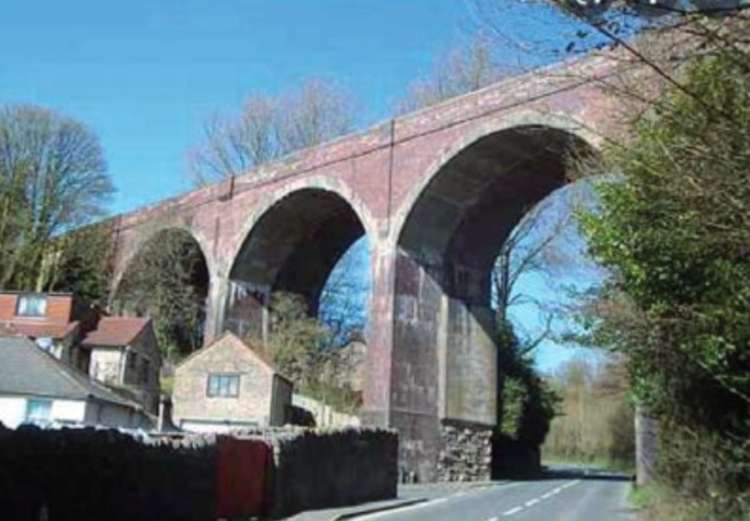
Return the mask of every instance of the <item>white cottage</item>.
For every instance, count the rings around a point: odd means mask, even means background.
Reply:
[[[98,425],[110,427],[141,428],[151,428],[151,418],[144,413],[142,406],[117,394],[81,371],[57,359],[24,336],[2,336],[0,340],[0,420],[6,427],[14,428],[23,423],[58,423],[76,425]]]

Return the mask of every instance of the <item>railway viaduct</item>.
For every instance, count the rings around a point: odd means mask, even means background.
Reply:
[[[297,153],[236,178],[173,198],[114,218],[116,255],[113,293],[134,255],[160,232],[183,229],[195,239],[205,257],[208,275],[206,342],[227,329],[265,328],[267,314],[263,307],[270,292],[282,289],[304,295],[313,306],[334,264],[353,242],[366,233],[371,249],[372,292],[369,303],[364,414],[365,423],[395,427],[401,434],[401,464],[424,481],[436,478],[437,459],[444,445],[446,428],[454,425],[478,433],[490,431],[497,421],[496,391],[498,379],[490,297],[490,270],[502,242],[527,209],[566,182],[565,157],[573,151],[596,149],[613,122],[616,105],[591,79],[609,75],[612,64],[601,55],[567,63],[506,80],[479,91],[386,122],[361,132]]]

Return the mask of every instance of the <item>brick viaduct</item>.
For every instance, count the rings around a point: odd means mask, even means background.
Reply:
[[[204,252],[209,278],[205,340],[228,328],[265,327],[264,296],[280,288],[302,294],[314,304],[333,265],[354,241],[366,233],[371,247],[372,294],[369,303],[364,417],[366,422],[395,427],[400,431],[402,464],[425,480],[434,479],[443,425],[456,424],[474,429],[490,429],[496,422],[496,355],[492,340],[489,273],[503,240],[528,207],[565,183],[565,157],[572,149],[597,148],[611,123],[616,101],[606,96],[592,79],[608,75],[611,66],[605,57],[592,57],[524,75],[290,156],[235,179],[200,189],[116,218],[116,267],[112,292],[135,254],[160,229],[182,229],[190,233]]]

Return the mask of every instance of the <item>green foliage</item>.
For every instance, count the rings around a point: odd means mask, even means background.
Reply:
[[[694,58],[684,77],[686,88],[669,90],[646,116],[635,122],[631,142],[606,147],[603,168],[609,172],[621,172],[621,177],[599,185],[600,210],[582,215],[581,223],[595,257],[615,274],[615,281],[599,294],[587,323],[593,341],[626,354],[636,397],[665,424],[670,434],[662,439],[665,464],[661,475],[680,490],[686,488],[714,507],[718,516],[747,510],[749,452],[743,444],[750,436],[750,183],[750,79],[745,52],[729,49],[707,57]],[[676,463],[690,438],[700,447],[690,467]],[[733,463],[724,466],[722,479],[708,471],[720,461]],[[729,505],[717,499],[725,493],[744,499]],[[724,440],[728,447],[720,448],[717,440]],[[701,483],[701,487],[691,488],[689,482]],[[735,459],[722,457],[729,450]]]
[[[629,400],[627,376],[621,361],[615,360],[598,366],[584,358],[575,358],[568,362],[549,378],[549,383],[561,398],[557,413],[543,447],[544,460],[586,463],[621,470],[632,470],[635,463],[634,412]]]
[[[205,301],[207,292],[208,276],[205,260],[199,246],[187,232],[169,229],[159,232],[146,243],[131,262],[117,290],[114,306],[118,312],[151,317],[158,342],[164,358],[178,359],[200,347],[203,340],[203,323],[205,319]]]
[[[84,302],[105,305],[112,274],[112,232],[109,226],[102,224],[81,228],[65,235],[54,242],[53,252],[49,256],[50,261],[42,265],[50,271],[44,275],[48,281],[45,289],[53,291],[61,291],[73,293]]]
[[[272,294],[269,308],[271,319],[270,331],[265,343],[265,349],[280,372],[292,380],[297,391],[316,399],[341,412],[354,413],[360,405],[361,397],[344,384],[353,369],[342,355],[343,351],[337,339],[337,334],[308,313],[308,306],[303,296],[281,291]],[[263,340],[251,333],[249,341],[256,344]]]
[[[505,322],[498,325],[498,366],[501,377],[501,386],[499,394],[499,429],[502,434],[514,440],[522,441],[533,447],[538,447],[543,443],[555,411],[557,396],[534,371],[532,359],[524,353],[510,323]]]
[[[108,256],[108,248],[94,230],[87,229],[71,232],[92,222],[104,214],[104,205],[113,191],[98,137],[80,122],[44,108],[27,105],[0,105],[0,288],[43,291],[50,290],[83,290],[86,297],[99,298],[103,293],[101,285],[106,276],[99,263]]]

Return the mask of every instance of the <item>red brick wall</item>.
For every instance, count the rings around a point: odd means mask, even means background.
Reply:
[[[17,301],[17,294],[0,294],[0,320],[5,321],[11,320],[14,318],[16,309]]]

